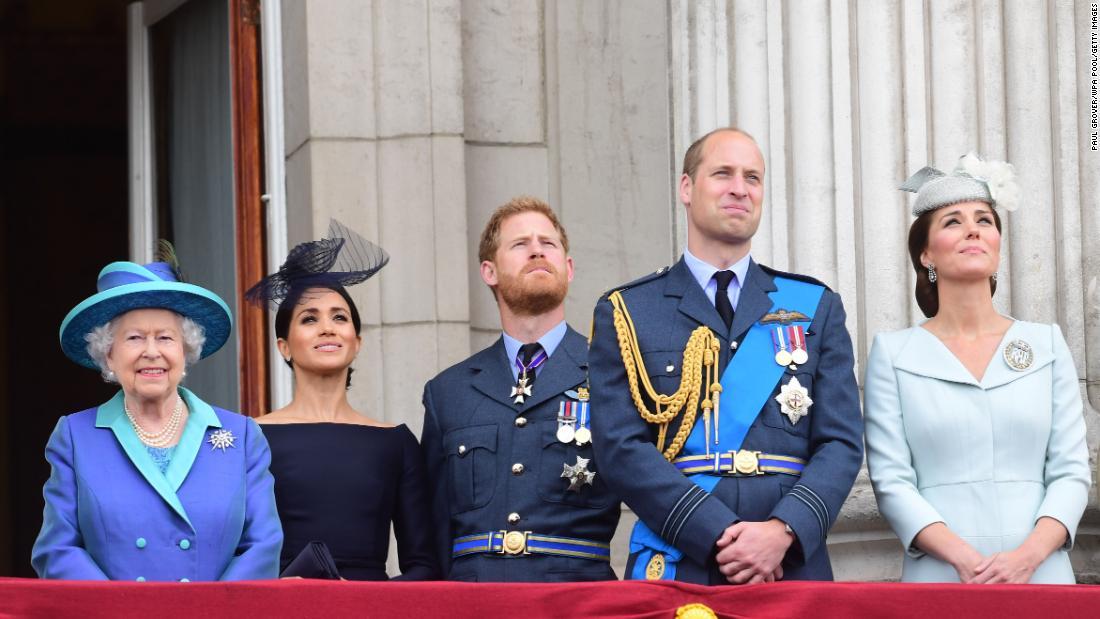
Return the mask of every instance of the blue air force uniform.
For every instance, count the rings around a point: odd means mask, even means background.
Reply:
[[[726,583],[715,562],[715,542],[729,525],[739,521],[783,520],[797,537],[782,562],[785,579],[832,579],[825,537],[853,483],[862,461],[862,422],[853,370],[853,353],[840,297],[816,280],[764,268],[747,258],[733,269],[741,286],[729,330],[685,260],[618,289],[633,325],[637,349],[653,389],[660,394],[673,394],[680,386],[684,347],[695,329],[706,325],[718,339],[718,372],[722,379],[720,419],[704,422],[701,410],[682,451],[670,462],[655,447],[658,426],[643,420],[631,396],[609,292],[597,304],[589,356],[593,408],[601,413],[592,418],[597,462],[608,487],[638,514],[640,522],[633,535],[626,577],[674,579],[705,584]],[[776,327],[802,325],[807,356],[801,364],[778,365],[771,335]],[[683,412],[668,424],[666,445],[674,437],[685,416]],[[786,400],[787,394],[799,392],[805,397]],[[739,409],[740,422],[726,409]],[[783,402],[801,410],[792,415]],[[740,455],[749,457],[739,472]],[[654,404],[641,394],[651,411]]]
[[[563,321],[538,341],[550,357],[539,367],[531,395],[518,405],[511,388],[517,383],[516,353],[520,343],[505,335],[491,346],[448,369],[426,384],[423,397],[425,412],[422,446],[433,496],[433,522],[437,532],[439,560],[447,579],[463,581],[585,581],[615,579],[609,563],[609,544],[619,519],[620,503],[608,490],[601,470],[593,460],[591,444],[562,443],[557,436],[559,411],[570,405],[575,412],[586,387],[587,341]],[[562,477],[567,465],[582,477]]]

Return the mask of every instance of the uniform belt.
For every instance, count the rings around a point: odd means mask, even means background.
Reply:
[[[708,455],[682,456],[673,460],[674,465],[684,474],[704,474],[742,476],[751,476],[767,474],[783,474],[800,476],[807,462],[803,459],[790,456],[747,450],[735,450]]]
[[[511,556],[524,556],[533,554],[550,555],[604,561],[610,561],[610,544],[575,538],[543,535],[525,531],[509,531],[501,530],[464,536],[454,539],[452,557],[456,558],[472,554],[484,553]]]

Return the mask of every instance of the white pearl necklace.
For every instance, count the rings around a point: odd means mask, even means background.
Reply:
[[[166,424],[160,431],[153,433],[148,432],[140,426],[124,401],[124,411],[135,433],[142,442],[150,447],[165,448],[171,445],[181,422],[183,409],[182,399],[177,393],[177,401],[172,414]]]

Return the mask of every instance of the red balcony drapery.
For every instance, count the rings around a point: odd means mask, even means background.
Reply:
[[[437,617],[483,619],[490,617],[606,617],[673,618],[681,606],[703,603],[721,617],[789,617],[816,619],[863,617],[918,618],[974,617],[1064,619],[1100,616],[1100,586],[986,586],[792,582],[740,587],[705,587],[675,583],[618,582],[562,584],[480,584],[433,582],[409,583],[369,583],[291,580],[232,583],[106,583],[49,581],[29,579],[0,579],[0,617],[133,617],[190,616],[211,619],[219,617]]]

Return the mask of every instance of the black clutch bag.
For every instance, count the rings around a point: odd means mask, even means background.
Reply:
[[[310,541],[281,573],[279,577],[297,577],[315,579],[340,579],[340,575],[330,551],[324,543],[319,541]]]

